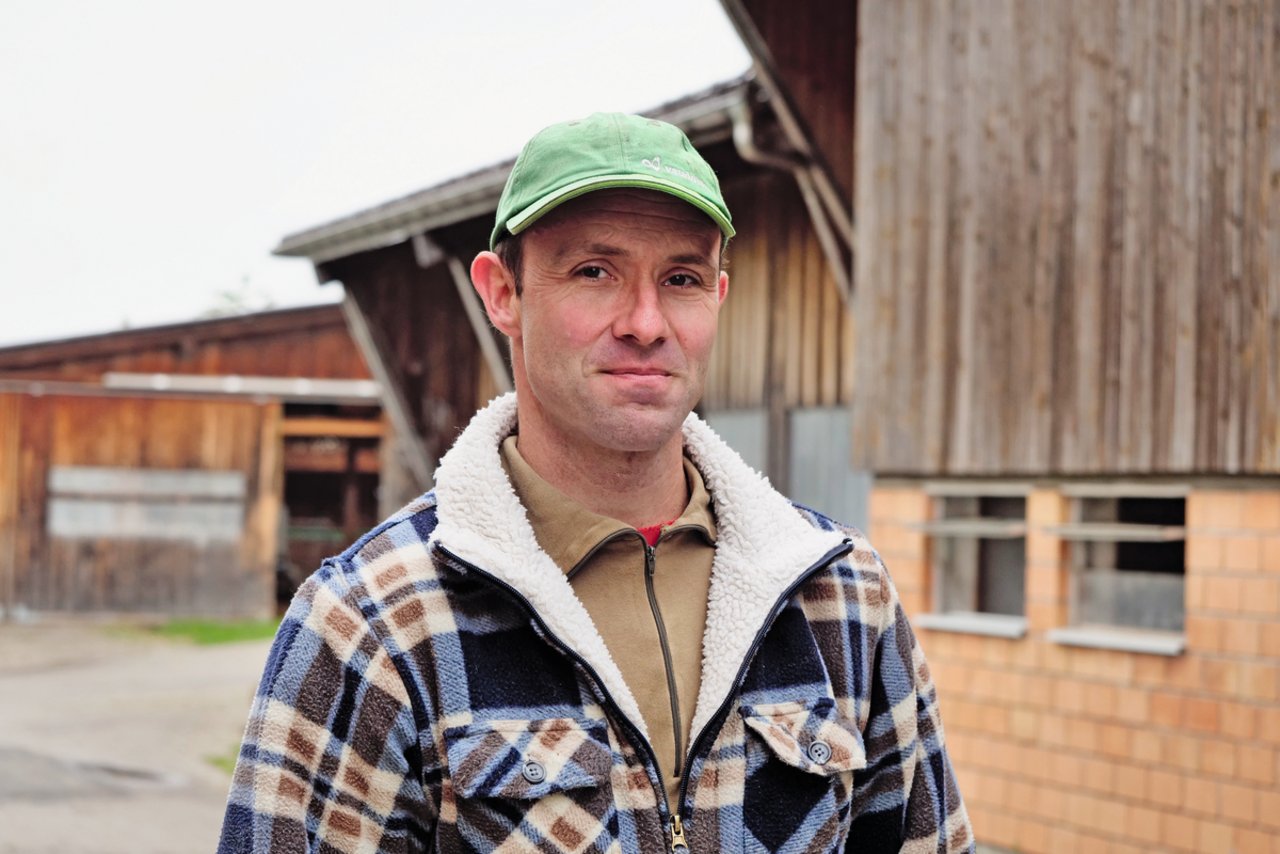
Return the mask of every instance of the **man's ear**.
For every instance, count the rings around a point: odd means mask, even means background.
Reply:
[[[727,296],[729,287],[729,278],[727,272],[721,271],[718,278],[718,302],[723,303]]]
[[[484,304],[491,323],[501,332],[509,337],[516,337],[520,330],[520,308],[514,277],[496,253],[484,250],[476,256],[472,263],[470,271],[473,284]]]

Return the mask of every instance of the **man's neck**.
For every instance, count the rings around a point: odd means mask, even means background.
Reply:
[[[683,466],[682,445],[679,436],[659,450],[651,452],[625,452],[599,448],[563,448],[533,431],[518,434],[517,445],[521,455],[532,469],[552,486],[594,513],[616,519],[637,528],[659,524],[678,518],[686,507],[689,497]]]

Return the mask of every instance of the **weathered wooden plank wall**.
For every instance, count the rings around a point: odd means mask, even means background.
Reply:
[[[332,379],[366,379],[371,376],[349,334],[338,305],[329,305],[282,311],[67,341],[0,349],[0,376],[11,378],[51,379],[73,381],[97,381],[104,372],[207,374],[220,375],[291,376]]]
[[[785,410],[797,407],[847,405],[853,397],[852,323],[809,222],[808,215],[791,176],[780,172],[755,171],[726,179],[723,187],[739,236],[731,245],[729,255],[730,294],[721,311],[719,331],[702,406],[709,410],[739,409],[772,406]]]
[[[1119,0],[1043,3],[1020,0],[906,0],[859,4],[856,166],[858,370],[854,451],[876,472],[916,474],[1280,473],[1280,1],[1216,2]]]
[[[280,405],[220,401],[11,394],[0,394],[0,495],[17,497],[0,503],[0,604],[39,610],[97,610],[264,616],[273,610],[276,543],[282,489],[279,450]],[[65,530],[50,531],[50,470],[87,466],[117,469],[239,473],[244,479],[243,518],[238,539],[171,536],[78,536]]]
[[[481,403],[483,358],[453,281],[444,264],[425,269],[418,266],[408,243],[328,262],[326,272],[343,282],[387,347],[386,360],[395,380],[404,390],[433,466],[448,448]]]

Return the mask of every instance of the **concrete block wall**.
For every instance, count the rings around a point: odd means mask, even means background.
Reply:
[[[1239,489],[1193,490],[1187,500],[1186,579],[1186,652],[1174,657],[1064,646],[1047,640],[1046,631],[1068,624],[1069,554],[1065,542],[1044,530],[1069,519],[1071,501],[1052,488],[1037,488],[1027,498],[1026,637],[1013,639],[917,629],[939,688],[944,726],[961,787],[981,843],[1022,852],[1202,852],[1206,854],[1280,852],[1280,492]],[[869,537],[883,556],[910,616],[930,609],[929,538],[911,526],[929,519],[932,500],[915,485],[891,484],[872,488]]]

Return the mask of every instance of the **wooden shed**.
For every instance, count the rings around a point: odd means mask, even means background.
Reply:
[[[380,445],[385,433],[377,385],[370,377],[336,304],[250,314],[0,349],[0,610],[7,614],[51,611],[231,615],[270,614],[296,581],[376,519]]]
[[[997,851],[1273,851],[1280,829],[1280,412],[1280,4],[1272,0],[1024,2],[945,0],[841,4],[807,16],[779,0],[721,0],[756,61],[757,77],[847,184],[853,217],[853,460],[874,475],[869,526],[931,658],[953,755],[979,840]]]

